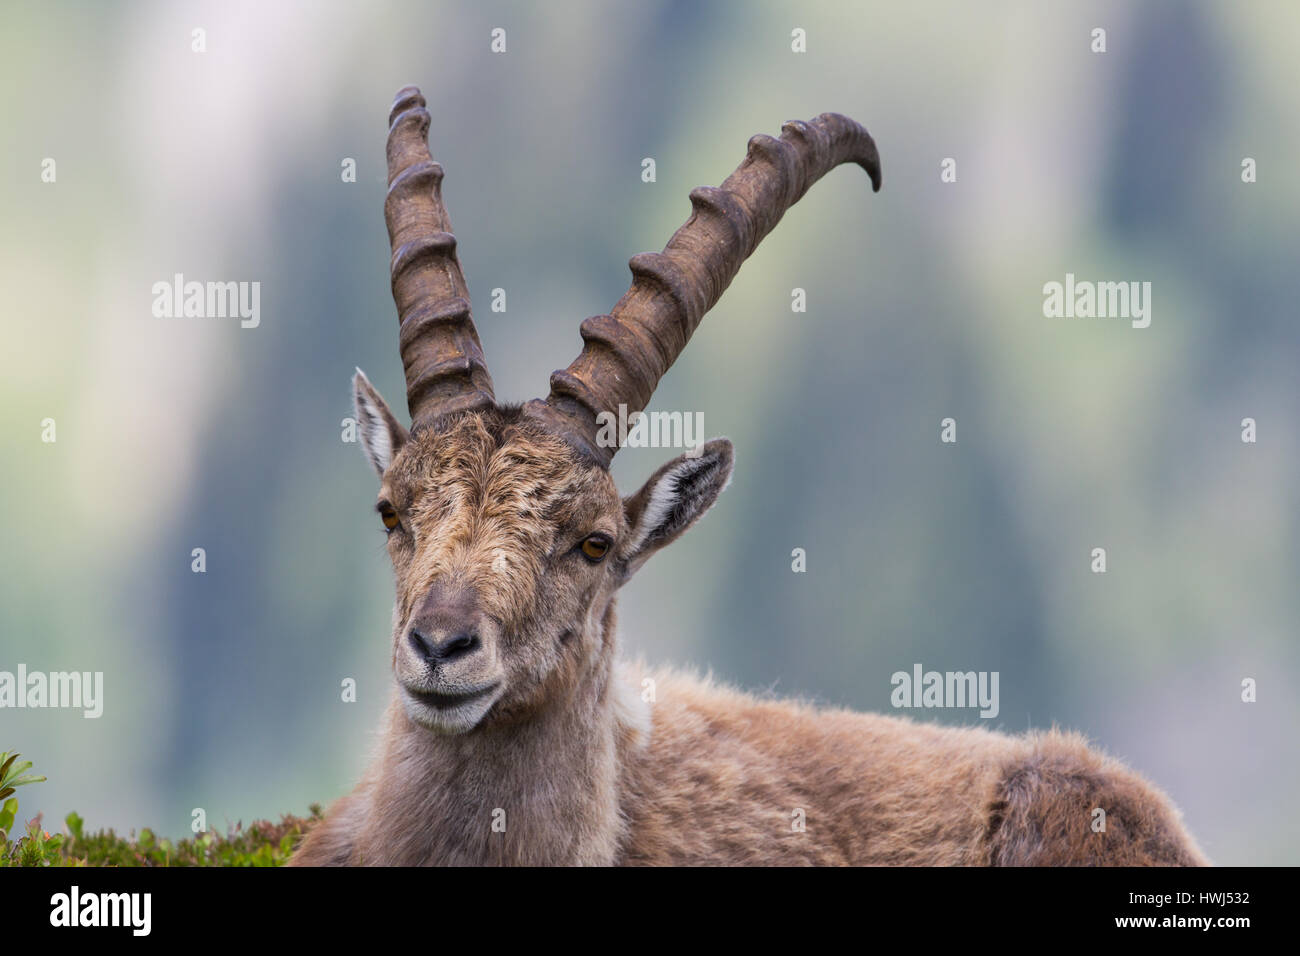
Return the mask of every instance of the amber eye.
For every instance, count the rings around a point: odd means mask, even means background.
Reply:
[[[584,539],[581,545],[582,552],[590,561],[597,562],[605,557],[610,547],[611,541],[603,535],[594,535]]]
[[[390,532],[396,529],[399,525],[399,519],[395,510],[390,505],[382,505],[378,508],[384,527]]]

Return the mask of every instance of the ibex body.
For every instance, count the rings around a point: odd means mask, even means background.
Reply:
[[[840,163],[856,162],[881,184],[876,148],[864,128],[834,113],[786,126],[782,138],[754,137],[747,160],[721,187],[693,191],[694,213],[661,253],[633,257],[634,285],[610,314],[583,322],[583,354],[552,380],[548,399],[506,407],[495,402],[441,196],[441,172],[424,143],[430,119],[417,90],[400,91],[390,123],[388,220],[412,429],[406,430],[360,371],[353,385],[364,447],[382,482],[378,504],[398,582],[391,650],[395,686],[377,756],[362,782],[311,829],[293,864],[875,863],[880,864],[1198,864],[1206,862],[1165,796],[1121,765],[1087,748],[1081,738],[1056,732],[1018,737],[756,698],[673,672],[649,672],[617,662],[615,593],[653,553],[676,539],[712,505],[731,477],[732,445],[718,439],[661,467],[633,496],[620,497],[608,469],[617,446],[602,439],[600,413],[645,409],[655,386],[752,250],[815,180]],[[1094,829],[1097,809],[1105,810],[1105,831]]]

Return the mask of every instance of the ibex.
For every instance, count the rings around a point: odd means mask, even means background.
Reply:
[[[608,469],[618,446],[601,433],[601,414],[645,409],[658,382],[754,249],[813,183],[839,164],[856,162],[879,190],[882,173],[874,141],[859,123],[831,113],[750,139],[745,162],[721,185],[692,191],[693,213],[660,253],[632,257],[633,283],[611,312],[582,322],[583,351],[567,369],[552,374],[548,398],[514,406],[496,403],[441,193],[443,173],[426,146],[430,115],[417,88],[400,90],[390,116],[386,217],[411,427],[405,428],[359,369],[352,384],[363,449],[381,480],[377,509],[397,579],[391,657],[395,683],[377,756],[363,780],[314,826],[291,861],[296,865],[651,864],[1205,864],[1168,798],[1118,762],[1055,730],[1020,737],[758,698],[672,671],[640,675],[617,661],[615,595],[652,554],[678,538],[711,507],[730,479],[734,455],[729,441],[717,438],[663,466],[635,494],[621,499]]]

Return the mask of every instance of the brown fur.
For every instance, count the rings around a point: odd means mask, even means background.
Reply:
[[[1164,795],[1120,764],[1087,748],[1080,736],[1053,731],[1021,737],[761,699],[677,673],[644,671],[616,664],[614,593],[651,553],[675,539],[711,505],[731,472],[730,444],[709,442],[699,466],[670,462],[635,495],[621,501],[608,473],[511,408],[468,414],[405,435],[364,377],[358,377],[358,409],[364,425],[389,430],[394,457],[371,451],[383,476],[381,494],[401,515],[402,527],[388,539],[397,580],[392,657],[397,683],[374,764],[355,790],[334,804],[297,850],[292,864],[859,864],[956,865],[1205,864],[1205,860]],[[429,669],[411,657],[408,631],[434,586],[472,596],[483,647],[453,662]],[[476,688],[498,682],[488,709],[430,715],[403,688]],[[594,531],[614,539],[609,558],[593,565],[573,548]],[[653,529],[645,527],[651,497],[667,488],[679,496]],[[1106,832],[1092,832],[1093,810],[1106,810]]]

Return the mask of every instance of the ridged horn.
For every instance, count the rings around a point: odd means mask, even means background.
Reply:
[[[391,243],[391,284],[400,324],[399,344],[405,372],[408,405],[413,426],[445,414],[494,405],[493,387],[472,318],[467,285],[456,254],[456,243],[441,195],[443,168],[433,160],[426,141],[431,118],[419,89],[407,86],[398,92],[390,114],[387,144],[388,188],[384,215]]]
[[[745,260],[812,184],[841,163],[856,163],[869,173],[875,192],[881,188],[881,167],[875,143],[864,127],[839,114],[825,113],[808,122],[786,122],[779,139],[760,134],[750,139],[746,160],[718,187],[700,187],[689,193],[694,212],[660,253],[640,253],[630,260],[633,284],[609,314],[589,317],[580,326],[584,347],[575,362],[551,376],[549,397],[528,403],[529,413],[544,419],[572,444],[607,467],[618,446],[598,443],[597,415],[604,411],[617,415],[620,404],[626,406],[628,414],[645,409],[657,384],[678,357],[705,314],[717,302]]]

